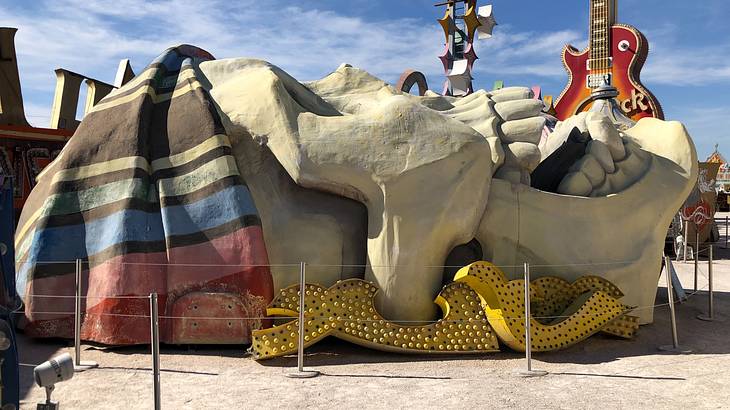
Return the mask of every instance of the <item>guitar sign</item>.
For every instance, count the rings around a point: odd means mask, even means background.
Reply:
[[[640,80],[640,73],[648,54],[648,42],[644,35],[632,26],[615,23],[617,11],[617,0],[590,0],[589,46],[581,52],[569,44],[565,46],[562,57],[564,65],[569,74],[569,82],[561,94],[555,106],[558,119],[563,120],[582,111],[587,111],[592,104],[591,91],[604,83],[614,86],[619,92],[618,101],[621,108],[628,117],[635,121],[645,117],[664,118],[662,108],[652,93],[644,87]]]

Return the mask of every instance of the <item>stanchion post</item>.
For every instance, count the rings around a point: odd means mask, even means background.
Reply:
[[[289,373],[285,376],[292,378],[310,378],[318,376],[320,373],[314,370],[304,370],[304,365],[303,361],[304,355],[304,346],[305,342],[304,337],[304,324],[305,300],[306,266],[306,262],[300,262],[300,275],[299,304],[298,327],[298,343],[297,366],[297,371]]]
[[[81,360],[80,349],[80,339],[81,317],[81,270],[82,268],[80,259],[76,259],[75,264],[75,305],[74,328],[74,344],[75,350],[74,363],[75,367],[79,365]]]
[[[684,231],[683,252],[683,262],[685,262],[686,264],[687,259],[688,239],[688,224],[689,224],[688,220],[684,220]]]
[[[693,255],[694,263],[694,292],[696,293],[698,289],[698,267],[700,250],[699,247],[699,227],[695,222],[695,243]]]
[[[713,245],[710,245],[709,249],[708,266],[708,315],[702,314],[698,315],[697,318],[704,321],[722,321],[722,319],[718,317],[715,317],[714,310],[714,296],[713,273],[713,262],[714,256]]]
[[[79,372],[98,367],[98,363],[91,361],[81,361],[81,343],[80,339],[81,325],[81,309],[82,305],[81,301],[82,279],[82,259],[75,259],[75,299],[74,322],[74,371]]]
[[[672,345],[665,345],[659,346],[659,350],[678,353],[691,353],[691,350],[682,348],[679,346],[676,322],[674,298],[671,274],[671,261],[668,256],[664,256],[665,260],[665,271],[667,286],[668,301],[670,310],[671,327],[673,343]]]
[[[531,360],[531,323],[530,300],[530,270],[529,263],[524,263],[524,285],[525,325],[525,353],[527,366],[527,370],[519,373],[522,377],[533,377],[546,375],[548,372],[541,370],[533,370]]]
[[[151,293],[149,297],[150,301],[150,321],[151,347],[152,359],[153,381],[154,407],[155,410],[161,410],[161,404],[160,371],[159,334],[158,293]]]
[[[727,215],[725,218],[725,249],[728,249],[728,242],[730,234],[730,229],[729,218]]]
[[[708,304],[709,318],[714,319],[713,292],[713,249],[713,245],[709,245],[708,269],[708,289],[709,293],[708,298]]]

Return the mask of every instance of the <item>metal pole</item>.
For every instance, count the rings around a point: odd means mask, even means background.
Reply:
[[[684,229],[684,235],[683,254],[683,262],[686,262],[687,260],[688,237],[688,220],[685,220],[684,223],[685,224]]]
[[[79,372],[98,367],[98,363],[91,361],[86,361],[82,362],[81,357],[81,343],[80,339],[81,325],[81,309],[82,267],[82,259],[75,259],[75,299],[74,322],[74,371]]]
[[[530,279],[529,264],[524,262],[524,292],[525,320],[525,349],[527,365],[527,371],[532,372],[531,359],[531,328],[530,313],[531,315],[530,306]]]
[[[671,325],[673,344],[660,346],[658,350],[682,353],[690,353],[691,350],[680,348],[678,341],[678,336],[677,331],[674,300],[671,269],[671,261],[668,256],[664,256],[665,262],[665,272],[667,284],[667,290],[670,312]]]
[[[730,228],[729,222],[729,218],[727,215],[725,218],[725,249],[728,249],[728,241],[730,234],[730,233],[729,226]]]
[[[75,352],[74,363],[75,367],[79,366],[81,361],[80,346],[81,313],[81,260],[76,258],[75,265],[75,305],[74,328],[74,338]]]
[[[524,285],[525,325],[525,353],[527,365],[527,371],[519,373],[524,377],[529,377],[542,376],[547,374],[547,372],[542,370],[533,370],[531,360],[531,322],[530,299],[530,272],[529,263],[524,263]]]
[[[672,279],[671,276],[671,272],[668,266],[666,273],[666,277],[668,297],[670,310],[671,314],[671,325],[673,345],[675,349],[679,346],[678,340],[678,336],[677,332],[675,310],[674,299]]]
[[[708,305],[709,314],[709,318],[714,319],[713,293],[713,249],[712,243],[709,247],[708,266],[708,285],[709,295],[708,300],[709,306]]]
[[[300,278],[299,307],[298,330],[298,349],[297,362],[298,372],[303,372],[304,370],[303,358],[304,350],[304,328],[305,330],[304,321],[305,294],[306,284],[305,280],[306,270],[305,262],[300,262]]]
[[[150,320],[151,342],[152,363],[153,371],[154,408],[156,410],[161,410],[160,378],[159,335],[158,294],[157,293],[151,293],[149,297],[150,299]]]
[[[318,376],[320,372],[312,370],[306,371],[304,369],[304,343],[305,345],[304,334],[305,331],[304,326],[305,319],[304,314],[305,310],[306,274],[306,262],[300,262],[300,275],[299,306],[298,329],[298,344],[297,367],[297,372],[287,373],[287,377],[294,378],[309,378]]]
[[[694,291],[696,294],[698,287],[698,261],[700,252],[699,245],[699,227],[695,222],[695,245],[693,254],[694,260]]]
[[[708,268],[708,288],[709,292],[708,299],[708,315],[701,314],[696,317],[699,319],[705,321],[723,321],[720,317],[715,317],[714,312],[714,296],[713,273],[713,264],[714,254],[713,245],[710,245],[709,249]]]

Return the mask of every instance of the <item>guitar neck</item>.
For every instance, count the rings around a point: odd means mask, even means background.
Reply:
[[[601,71],[608,70],[611,65],[611,27],[615,24],[617,11],[617,0],[590,0],[589,46],[590,52],[590,60],[589,67],[591,71]]]

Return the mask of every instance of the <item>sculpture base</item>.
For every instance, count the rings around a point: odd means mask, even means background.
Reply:
[[[661,351],[662,351],[674,353],[685,354],[692,353],[692,349],[684,348],[680,346],[668,345],[664,345],[657,348]]]
[[[79,365],[75,364],[74,365],[74,372],[83,372],[83,371],[99,367],[99,364],[95,362],[91,361],[80,361]]]
[[[518,376],[525,378],[540,377],[549,374],[547,371],[539,370],[530,370],[526,371],[522,370],[524,371],[518,371]]]
[[[57,402],[48,401],[44,403],[38,403],[36,409],[37,410],[58,410],[59,408],[59,403]]]
[[[286,377],[291,378],[311,378],[316,377],[320,375],[320,371],[310,370],[305,370],[301,371],[298,371],[286,374]]]
[[[716,316],[709,316],[705,314],[701,314],[696,316],[699,320],[711,322],[724,322],[726,318],[719,317],[715,315]]]

